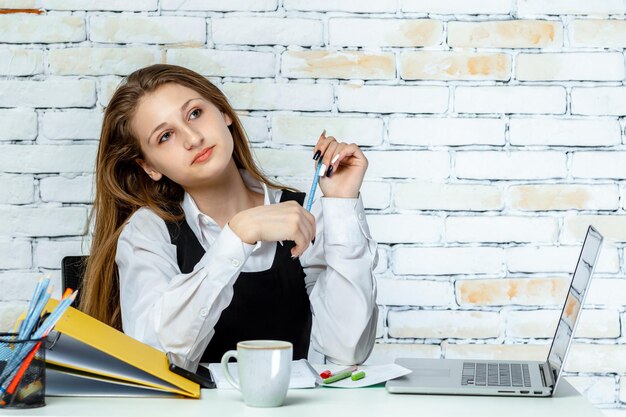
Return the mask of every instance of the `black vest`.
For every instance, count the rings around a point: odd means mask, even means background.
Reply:
[[[309,346],[312,318],[309,298],[305,286],[305,273],[298,259],[292,259],[290,251],[295,243],[291,241],[285,241],[282,245],[277,243],[273,264],[268,270],[257,272],[241,272],[237,278],[233,288],[234,292],[231,303],[221,314],[215,328],[215,333],[201,358],[201,362],[220,362],[222,356],[227,350],[236,349],[236,343],[243,340],[264,339],[290,341],[293,345],[293,359],[307,358]],[[184,218],[179,222],[166,222],[172,243],[177,247],[177,261],[182,273],[190,273],[206,252]],[[283,190],[280,202],[294,200],[303,203],[305,194]]]

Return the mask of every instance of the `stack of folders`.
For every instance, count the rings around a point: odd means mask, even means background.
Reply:
[[[70,307],[56,325],[54,334],[49,337],[46,354],[46,395],[69,396],[178,396],[200,398],[200,385],[170,371],[166,354],[127,335],[75,309]],[[59,302],[55,300],[49,300],[45,310],[52,311]]]
[[[15,343],[8,342],[2,344],[2,350],[0,357],[5,358],[4,366],[0,375],[0,406],[4,406],[11,397],[30,366],[42,345],[42,342],[47,336],[75,299],[77,294],[70,289],[65,293],[62,301],[56,305],[56,308],[50,310],[48,314],[44,315],[44,309],[51,296],[52,290],[49,278],[41,278],[38,282],[26,312],[17,332],[11,338]]]

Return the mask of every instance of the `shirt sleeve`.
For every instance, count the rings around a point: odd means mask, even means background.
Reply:
[[[121,312],[124,333],[165,352],[170,352],[187,368],[194,369],[214,333],[214,327],[221,313],[229,304],[233,295],[233,284],[254,247],[245,243],[226,225],[191,273],[182,274],[177,263],[176,248],[171,242],[165,222],[149,209],[142,208],[135,213],[124,227],[118,240],[116,262],[119,271]]]
[[[373,272],[378,260],[377,244],[371,237],[360,195],[358,198],[320,198],[312,208],[312,213],[316,219],[316,241],[302,255],[300,260],[306,274],[306,284],[310,299],[313,313],[312,340],[313,349],[323,354],[332,362],[343,364],[358,364],[366,360],[374,346],[378,312],[376,301],[376,285]]]

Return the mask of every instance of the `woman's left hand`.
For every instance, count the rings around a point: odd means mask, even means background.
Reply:
[[[314,155],[319,151],[322,156],[318,163],[323,163],[325,166],[324,176],[319,178],[319,185],[325,197],[338,198],[354,198],[358,197],[360,188],[366,171],[368,166],[368,161],[359,147],[355,143],[348,144],[339,142],[332,136],[325,137],[325,130],[320,137],[313,151]]]

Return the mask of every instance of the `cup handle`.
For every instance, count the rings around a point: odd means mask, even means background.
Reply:
[[[240,390],[240,386],[234,379],[230,373],[228,365],[229,358],[233,358],[237,359],[237,351],[235,350],[228,351],[222,356],[221,363],[225,378],[229,383],[237,389]]]

